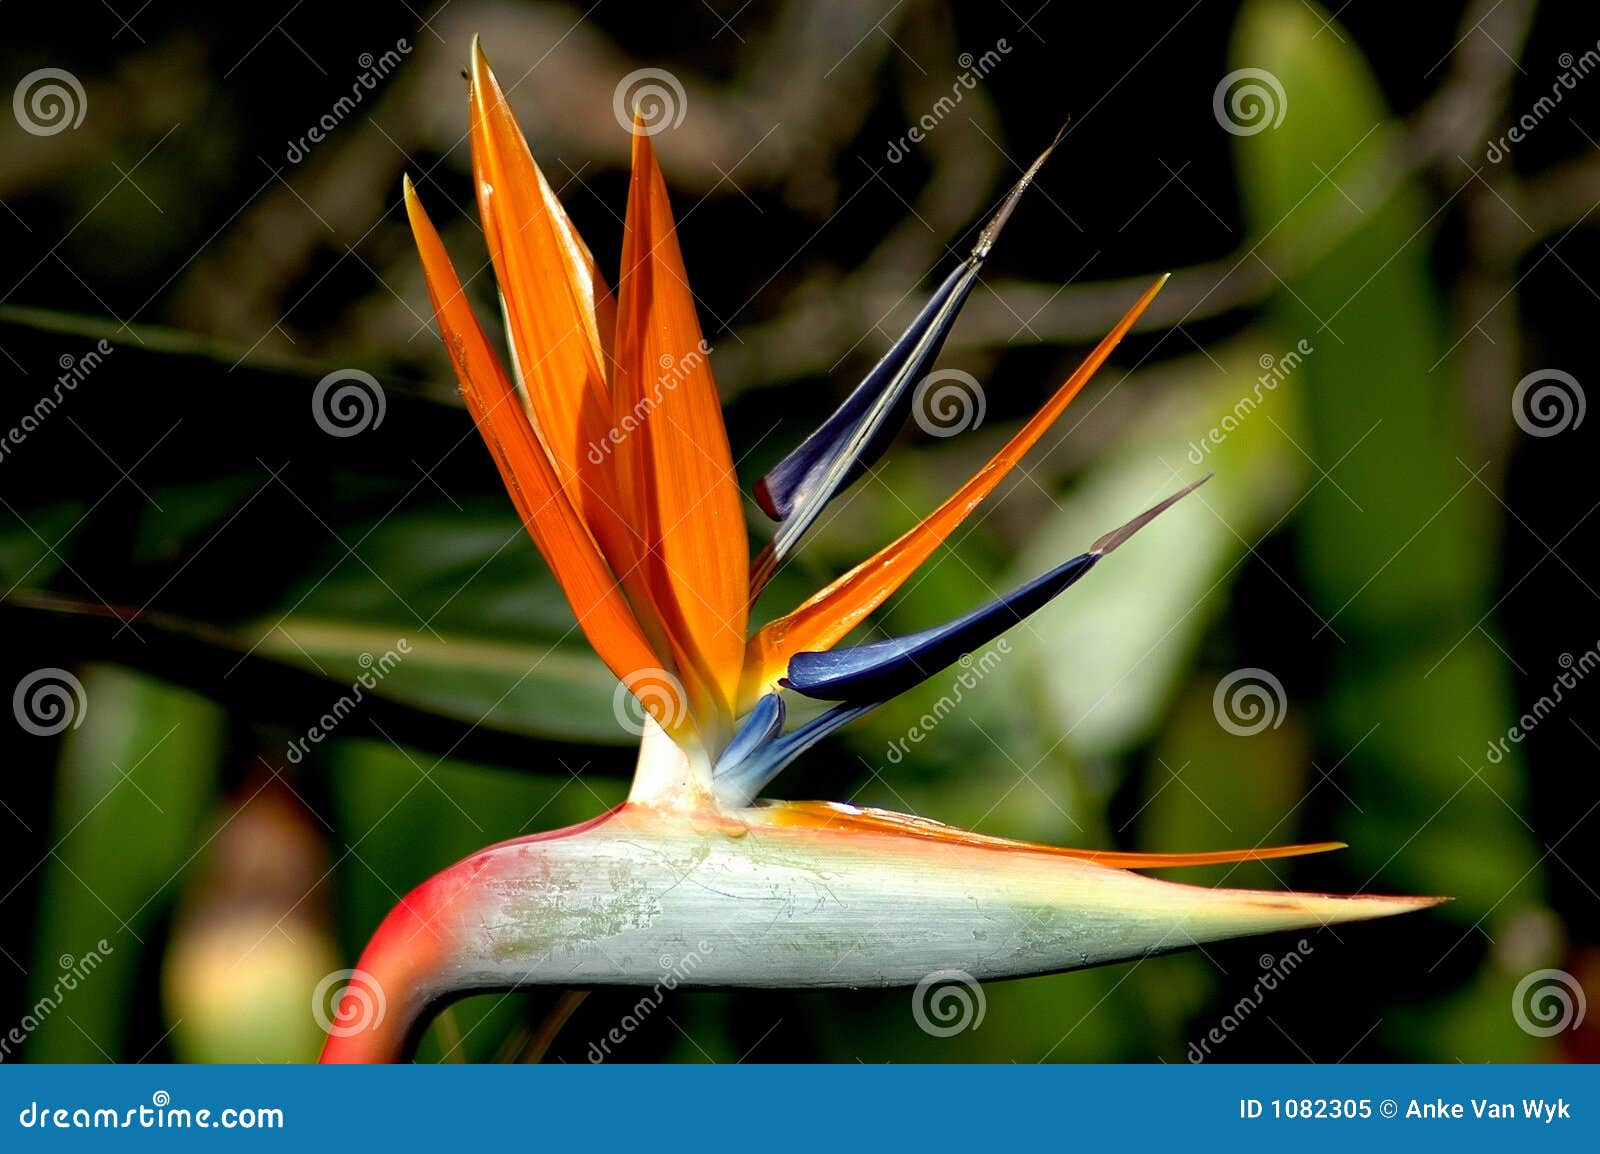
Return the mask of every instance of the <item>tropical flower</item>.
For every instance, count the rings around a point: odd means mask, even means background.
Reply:
[[[403,192],[440,330],[470,410],[523,522],[558,579],[584,635],[648,717],[627,802],[587,824],[491,846],[435,876],[408,895],[380,925],[337,1009],[324,1061],[390,1060],[403,1056],[433,1007],[467,991],[528,985],[657,984],[669,969],[681,985],[788,987],[913,985],[942,970],[984,979],[1087,967],[1230,937],[1389,915],[1431,904],[1434,899],[1275,893],[1187,886],[1143,877],[1136,869],[1277,858],[1335,848],[1333,843],[1193,854],[1140,854],[1041,846],[964,831],[917,817],[835,803],[756,800],[779,772],[823,737],[979,647],[1072,585],[1204,478],[1154,505],[1049,572],[943,626],[844,648],[837,646],[950,536],[1046,432],[1163,287],[1157,279],[1040,410],[985,466],[917,526],[789,612],[748,635],[749,606],[829,503],[885,452],[1006,222],[1049,149],[1004,197],[966,258],[836,412],[756,485],[754,500],[779,527],[752,564],[743,502],[665,185],[648,133],[635,129],[620,278],[614,296],[536,162],[478,45],[470,74],[471,153],[480,214],[501,297],[512,372],[503,369],[408,178]],[[786,729],[786,693],[831,703],[808,721]]]

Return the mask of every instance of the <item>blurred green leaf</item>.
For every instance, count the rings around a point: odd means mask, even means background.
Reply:
[[[1400,887],[1461,896],[1451,913],[1462,919],[1505,918],[1537,897],[1538,858],[1516,806],[1519,801],[1517,759],[1486,765],[1483,752],[1511,723],[1507,672],[1488,638],[1491,500],[1477,479],[1447,358],[1428,258],[1433,232],[1423,190],[1412,181],[1380,201],[1351,179],[1366,166],[1398,164],[1389,111],[1365,60],[1347,36],[1325,35],[1321,10],[1298,0],[1247,0],[1230,52],[1233,67],[1264,69],[1282,83],[1285,105],[1282,125],[1237,138],[1236,153],[1248,219],[1257,236],[1305,229],[1329,210],[1350,217],[1351,234],[1273,298],[1282,332],[1315,346],[1295,375],[1305,390],[1308,418],[1305,447],[1319,471],[1298,517],[1297,540],[1311,597],[1334,634],[1326,741],[1363,812],[1342,811],[1353,856],[1373,873],[1373,888]],[[1458,1056],[1468,1060],[1493,1054],[1484,1030],[1485,1045]]]
[[[123,1043],[138,1008],[135,983],[142,971],[160,962],[159,930],[184,872],[208,833],[201,822],[214,796],[223,743],[224,715],[204,699],[118,667],[92,666],[83,671],[82,724],[69,732],[62,747],[51,849],[41,868],[40,922],[31,981],[31,999],[59,1002],[28,1039],[28,1056],[32,1061],[91,1062],[127,1057]],[[62,996],[57,981],[90,954],[100,958],[92,973]]]
[[[1020,650],[1019,670],[1044,708],[1038,727],[1047,744],[1059,740],[1079,758],[1121,753],[1150,734],[1205,628],[1226,601],[1228,586],[1250,546],[1290,507],[1303,482],[1304,462],[1291,444],[1301,423],[1292,379],[1271,389],[1258,388],[1259,356],[1281,343],[1268,331],[1250,334],[1204,360],[1187,361],[1167,392],[1058,505],[1019,560],[1015,582],[1084,549],[1095,538],[1209,469],[1215,476],[1104,561],[1092,575],[1011,635]],[[1241,397],[1253,401],[1247,417],[1235,420]],[[1222,435],[1218,444],[1205,439],[1213,427]]]

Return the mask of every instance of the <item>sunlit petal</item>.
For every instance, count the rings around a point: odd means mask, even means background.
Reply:
[[[716,389],[683,263],[665,184],[647,134],[636,130],[619,291],[613,402],[617,480],[620,499],[646,550],[641,563],[702,729],[726,730],[731,720],[743,660],[748,602],[748,547],[742,505]]]
[[[1095,862],[1121,869],[1159,869],[1273,860],[1316,854],[1346,848],[1343,842],[1325,842],[1184,853],[1143,853],[1042,845],[976,833],[918,816],[836,802],[782,801],[763,803],[763,813],[776,824],[895,834],[954,844],[1045,853]]]
[[[585,521],[615,572],[625,576],[637,565],[640,549],[619,510],[607,440],[612,418],[606,358],[610,334],[602,340],[601,325],[614,326],[614,303],[589,254],[537,165],[481,49],[473,42],[470,127],[474,178],[485,236],[500,288],[517,375],[526,393],[540,440],[550,454],[566,494]]]
[[[471,414],[492,453],[523,522],[557,578],[586,637],[611,670],[624,680],[639,670],[660,667],[664,659],[653,651],[583,522],[561,490],[553,466],[528,423],[513,390],[472,311],[441,242],[407,178],[404,185],[406,207],[421,257],[439,327]]]

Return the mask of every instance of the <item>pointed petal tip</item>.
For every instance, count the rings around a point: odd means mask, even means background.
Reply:
[[[1341,922],[1359,922],[1377,917],[1394,917],[1398,914],[1413,914],[1424,909],[1432,909],[1454,899],[1431,895],[1388,895],[1384,893],[1308,893],[1303,897],[1320,904],[1327,903],[1337,910],[1347,911],[1329,919]]]
[[[1249,904],[1265,908],[1291,905],[1319,917],[1325,924],[1381,918],[1424,910],[1454,900],[1450,897],[1423,895],[1334,894],[1329,893],[1247,891]]]
[[[1114,551],[1170,507],[1211,479],[1215,474],[1209,472],[1144,511],[1128,522],[1097,539],[1091,546],[1089,551],[1091,555],[1104,556]]]
[[[1064,136],[1066,127],[1064,122],[1054,138],[1039,154],[1009,190],[994,213],[986,223],[972,252],[972,258],[980,260],[988,255],[1024,194]]]

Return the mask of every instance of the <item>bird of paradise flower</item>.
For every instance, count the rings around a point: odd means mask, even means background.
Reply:
[[[614,297],[536,162],[477,43],[469,79],[473,174],[485,236],[500,289],[512,371],[508,377],[470,307],[449,259],[408,178],[403,192],[440,331],[470,410],[522,520],[562,587],[585,637],[646,713],[637,769],[626,803],[586,824],[490,846],[422,883],[378,927],[337,1007],[323,1061],[373,1061],[403,1058],[435,1008],[466,992],[534,986],[653,985],[676,958],[695,957],[680,984],[720,987],[839,987],[913,985],[940,971],[985,979],[1054,972],[1136,958],[1237,936],[1394,915],[1440,899],[1228,890],[1152,880],[1133,870],[1285,857],[1339,847],[1337,842],[1190,854],[1125,853],[1038,845],[960,830],[924,818],[836,803],[757,800],[774,776],[822,738],[986,643],[1085,576],[1126,540],[1205,479],[1183,488],[1044,575],[946,625],[841,649],[835,647],[932,555],[1040,439],[1161,290],[1157,279],[1037,413],[971,478],[917,526],[789,612],[747,636],[750,604],[828,504],[884,453],[1009,216],[1050,150],[1008,191],[966,258],[838,410],[757,484],[754,499],[779,528],[752,564],[733,461],[662,175],[648,133],[635,126],[620,280]],[[785,691],[833,704],[810,720],[786,730]]]

